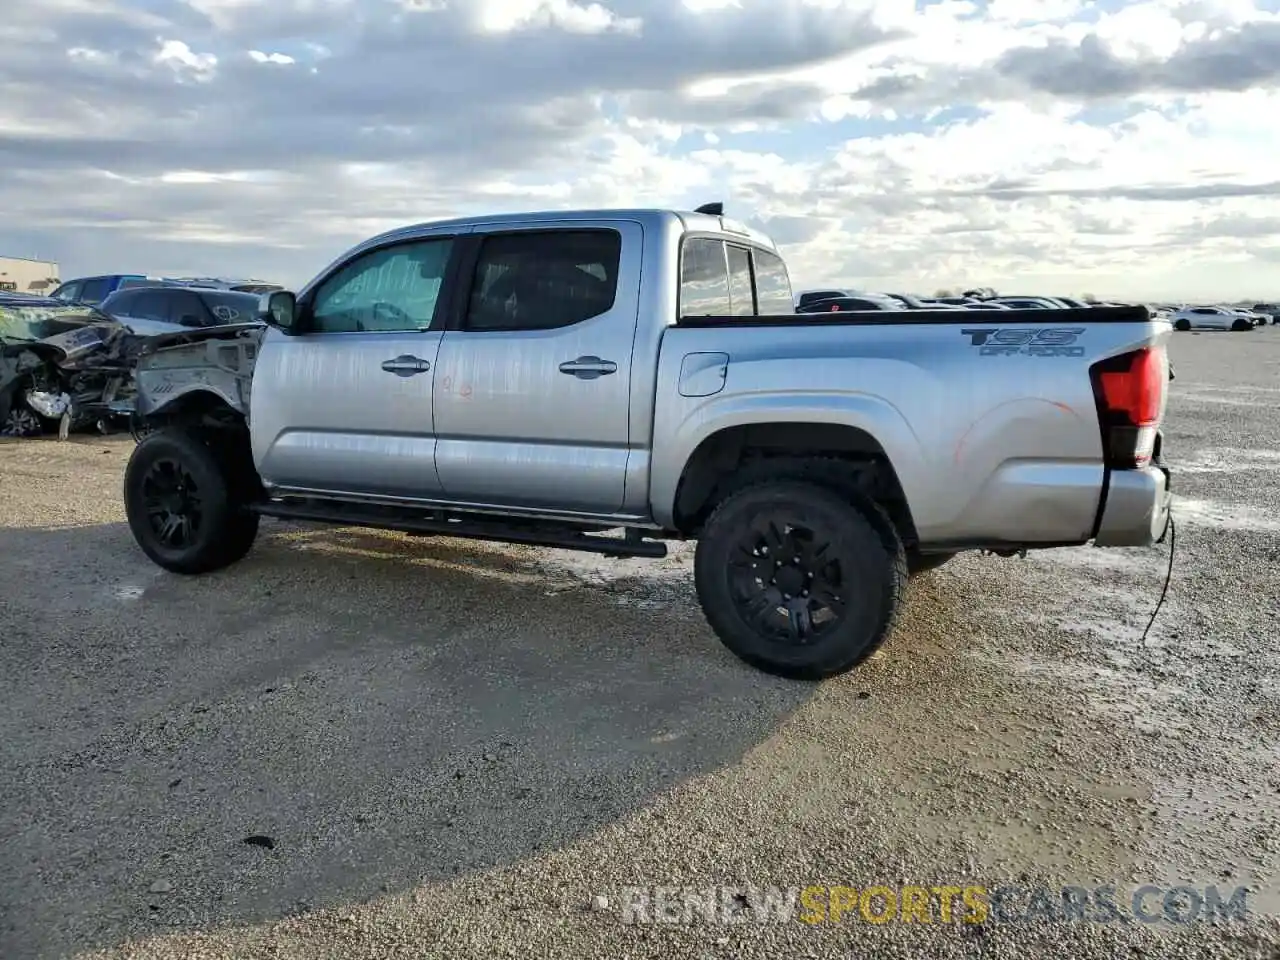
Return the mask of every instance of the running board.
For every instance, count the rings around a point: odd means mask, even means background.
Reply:
[[[613,557],[642,557],[658,559],[668,556],[667,544],[643,539],[637,529],[628,528],[622,538],[583,533],[561,525],[542,524],[532,521],[525,527],[504,522],[445,516],[432,516],[406,511],[336,503],[265,501],[250,505],[249,510],[261,516],[279,519],[365,527],[417,534],[429,534],[471,539],[505,542],[597,553]]]

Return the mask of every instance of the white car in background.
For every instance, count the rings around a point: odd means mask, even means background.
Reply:
[[[1196,306],[1182,308],[1173,314],[1171,318],[1175,330],[1186,331],[1196,329],[1228,330],[1237,332],[1251,330],[1256,326],[1256,319],[1236,309],[1218,306]]]
[[[1254,321],[1256,326],[1264,326],[1275,321],[1273,315],[1262,312],[1252,308],[1227,308],[1234,309],[1238,312],[1248,317]]]

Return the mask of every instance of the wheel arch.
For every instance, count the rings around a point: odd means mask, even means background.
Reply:
[[[696,535],[718,502],[743,485],[769,477],[805,479],[837,490],[857,490],[885,508],[904,543],[914,543],[917,539],[908,499],[893,459],[878,438],[864,428],[844,423],[777,420],[727,425],[705,437],[687,458],[676,488],[671,511],[673,526],[683,533]]]

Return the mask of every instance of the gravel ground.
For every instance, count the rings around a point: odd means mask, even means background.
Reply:
[[[1166,452],[1177,473],[1177,554],[1169,600],[1144,643],[1140,639],[1163,580],[1168,551],[1057,550],[1021,560],[967,555],[914,583],[901,628],[879,655],[851,675],[817,686],[778,681],[737,663],[715,640],[694,604],[688,550],[657,563],[584,558],[561,552],[271,523],[247,560],[221,573],[191,580],[160,573],[137,552],[123,521],[118,489],[129,440],[17,441],[0,448],[0,670],[8,679],[0,713],[0,956],[273,957],[1044,957],[1279,957],[1280,665],[1273,636],[1280,619],[1280,328],[1247,334],[1177,335]],[[1072,884],[1249,886],[1251,919],[1216,923],[866,923],[852,914],[840,923],[623,923],[625,886],[906,884]]]

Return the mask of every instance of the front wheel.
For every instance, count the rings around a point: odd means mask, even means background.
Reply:
[[[1254,325],[1250,321],[1243,319],[1238,319],[1233,322],[1231,329],[1235,332],[1251,331],[1254,329]]]
[[[173,427],[148,435],[135,447],[126,469],[124,487],[125,508],[131,530],[142,551],[159,566],[176,573],[199,574],[228,566],[247,554],[256,537],[260,518],[246,509],[256,480],[242,456],[202,431]]]
[[[1190,321],[1186,319],[1178,319],[1174,324],[1174,329],[1178,331],[1189,331],[1191,327]]]
[[[733,494],[717,507],[700,535],[695,556],[695,583],[704,615],[723,643],[739,658],[768,673],[793,679],[818,680],[849,671],[876,650],[892,631],[907,579],[906,553],[892,522],[876,504],[860,496],[854,502],[819,485],[797,481],[768,481]]]

